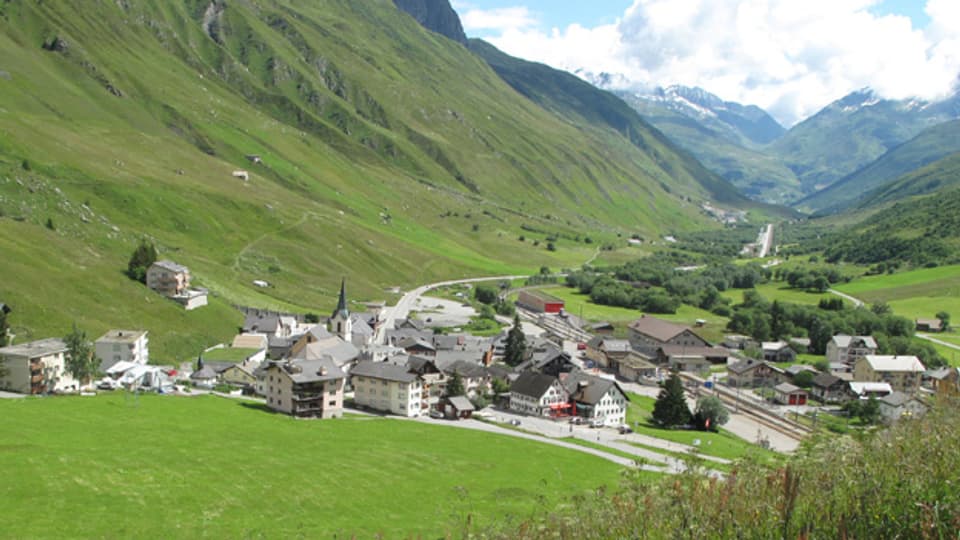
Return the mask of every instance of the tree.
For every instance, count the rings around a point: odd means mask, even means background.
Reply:
[[[55,226],[52,219],[49,216],[45,224],[46,228],[50,230],[55,230]]]
[[[945,311],[941,311],[936,314],[936,318],[940,320],[941,324],[941,331],[945,332],[949,330],[950,320],[950,314]]]
[[[478,285],[474,291],[474,296],[477,301],[489,305],[494,304],[498,298],[497,291],[493,287],[484,285]]]
[[[466,394],[462,379],[459,373],[455,371],[449,381],[447,382],[445,395],[447,397],[462,396]]]
[[[698,399],[695,415],[696,424],[702,429],[707,430],[716,430],[722,425],[726,424],[729,420],[729,413],[727,409],[719,398],[715,396],[706,396]]]
[[[8,334],[8,330],[9,326],[7,320],[7,315],[5,309],[0,309],[0,347],[3,347],[7,345]]]
[[[65,356],[65,370],[78,380],[81,385],[89,381],[96,373],[98,366],[98,362],[93,353],[92,345],[87,339],[85,331],[80,330],[74,322],[72,332],[63,338],[67,348]]]
[[[683,385],[678,374],[675,370],[663,384],[654,406],[652,417],[654,423],[661,427],[668,428],[687,425],[691,420],[691,413],[687,405]]]
[[[524,361],[526,354],[526,344],[519,317],[520,316],[515,314],[513,327],[508,331],[504,361],[510,366],[514,366],[518,365]]]
[[[803,388],[809,388],[812,386],[815,375],[812,371],[801,371],[795,375],[793,379],[793,383],[797,386]]]
[[[129,278],[142,283],[146,283],[146,277],[147,269],[156,262],[158,256],[155,246],[144,238],[133,253],[128,263],[128,268],[126,273]]]
[[[502,394],[506,393],[510,391],[510,384],[504,379],[498,378],[494,378],[491,382],[491,387],[494,394]]]

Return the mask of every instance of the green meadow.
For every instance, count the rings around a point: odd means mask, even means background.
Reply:
[[[954,315],[960,315],[960,265],[952,265],[897,273],[862,277],[846,284],[838,285],[836,289],[860,299],[869,304],[886,301],[897,314],[910,318],[932,318],[940,311],[946,311]]]
[[[354,416],[334,420],[306,421],[271,413],[258,404],[213,397],[134,396],[118,393],[95,396],[0,401],[0,470],[4,471],[0,492],[0,536],[10,538],[113,537],[166,538],[290,538],[440,537],[457,531],[468,517],[473,523],[508,522],[551,509],[562,500],[602,486],[616,487],[622,468],[603,459],[569,450],[506,436],[396,419]]]

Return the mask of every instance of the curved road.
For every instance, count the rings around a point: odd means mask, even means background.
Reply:
[[[831,288],[828,291],[828,292],[835,295],[847,300],[854,304],[855,307],[862,307],[865,303],[859,299],[847,294]]]

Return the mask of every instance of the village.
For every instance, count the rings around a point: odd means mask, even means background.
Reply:
[[[434,420],[482,419],[552,436],[585,431],[629,437],[634,427],[627,420],[631,394],[656,397],[665,378],[675,372],[683,380],[690,400],[707,395],[717,396],[732,414],[730,430],[743,438],[780,451],[792,451],[812,429],[797,419],[802,415],[849,415],[851,401],[873,409],[876,419],[888,423],[925,413],[934,394],[956,394],[960,372],[956,367],[927,370],[916,356],[880,356],[872,336],[834,335],[820,366],[796,363],[797,351],[806,351],[807,340],[757,342],[745,335],[727,335],[721,344],[710,343],[691,327],[642,314],[627,326],[627,338],[613,336],[613,325],[601,322],[588,323],[566,312],[562,301],[534,288],[522,288],[517,296],[514,320],[501,316],[507,327],[495,336],[483,337],[460,331],[435,331],[433,317],[417,318],[409,310],[423,301],[444,303],[442,299],[422,296],[431,285],[410,292],[393,307],[380,302],[362,304],[363,312],[351,309],[346,280],[341,283],[336,307],[329,317],[308,323],[305,316],[245,308],[245,321],[232,341],[205,349],[194,362],[163,366],[149,356],[149,330],[112,329],[92,342],[98,376],[81,384],[67,368],[68,343],[57,337],[0,347],[4,369],[0,389],[14,396],[105,391],[152,392],[175,395],[207,393],[260,401],[270,410],[300,418],[330,419],[343,416],[345,411]],[[145,286],[190,310],[205,306],[207,290],[191,288],[190,269],[170,261],[156,261],[146,270]],[[929,332],[937,321],[919,321]],[[468,302],[459,307],[468,315],[473,312]],[[471,291],[473,279],[460,284]]]

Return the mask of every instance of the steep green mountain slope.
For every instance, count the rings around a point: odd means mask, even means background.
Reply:
[[[823,189],[873,161],[900,144],[916,136],[926,128],[960,117],[960,96],[956,95],[944,101],[931,103],[920,100],[893,100],[881,99],[868,88],[851,94],[826,107],[818,113],[790,129],[785,135],[771,144],[766,150],[782,160],[800,179],[802,192],[810,194]]]
[[[617,92],[619,96],[644,118],[673,141],[693,154],[707,167],[730,182],[746,195],[752,198],[770,202],[785,203],[794,200],[801,194],[799,181],[794,173],[777,158],[743,143],[744,137],[730,134],[730,129],[719,128],[712,124],[671,109],[662,104],[631,92]]]
[[[871,191],[858,201],[858,208],[863,209],[875,208],[912,197],[951,190],[960,187],[960,152],[956,152],[926,166],[910,172]]]
[[[601,241],[632,230],[652,234],[710,226],[693,202],[712,197],[667,145],[652,144],[647,153],[606,126],[593,126],[550,113],[512,90],[482,60],[446,38],[424,30],[388,1],[248,2],[135,0],[75,4],[25,1],[0,2],[0,254],[0,300],[15,306],[11,319],[18,339],[64,334],[74,319],[94,335],[112,326],[149,328],[157,361],[192,358],[202,345],[230,336],[241,318],[228,304],[320,311],[332,307],[336,283],[346,275],[354,298],[383,298],[383,287],[468,275],[524,272],[543,264],[555,267],[578,264],[592,255],[595,246],[575,242],[588,234]],[[190,266],[198,282],[213,291],[212,307],[186,313],[121,275],[133,246],[144,236],[154,239],[164,256]],[[558,237],[556,252],[544,249],[548,235]],[[247,183],[231,175],[234,170],[248,170]],[[270,288],[253,287],[254,278],[270,281]]]
[[[658,165],[671,172],[674,177],[691,179],[703,185],[716,201],[737,204],[747,204],[747,200],[734,187],[706,169],[692,157],[675,147],[672,142],[651,126],[626,104],[615,96],[599,89],[573,75],[542,64],[526,61],[507,55],[488,43],[478,39],[470,39],[469,44],[470,49],[488,62],[505,81],[520,93],[547,109],[555,112],[565,118],[595,125],[607,125],[625,137],[644,152],[653,156]]]
[[[814,210],[829,213],[839,211],[852,206],[857,206],[876,189],[882,189],[887,192],[884,200],[891,200],[898,192],[906,196],[920,194],[910,187],[887,190],[884,185],[908,173],[924,167],[960,150],[960,120],[955,120],[928,128],[912,139],[896,147],[865,167],[826,188],[796,203],[795,206],[803,210]],[[924,176],[943,176],[938,173],[938,167],[934,168],[923,173]],[[907,180],[906,184],[913,184],[914,180]]]

